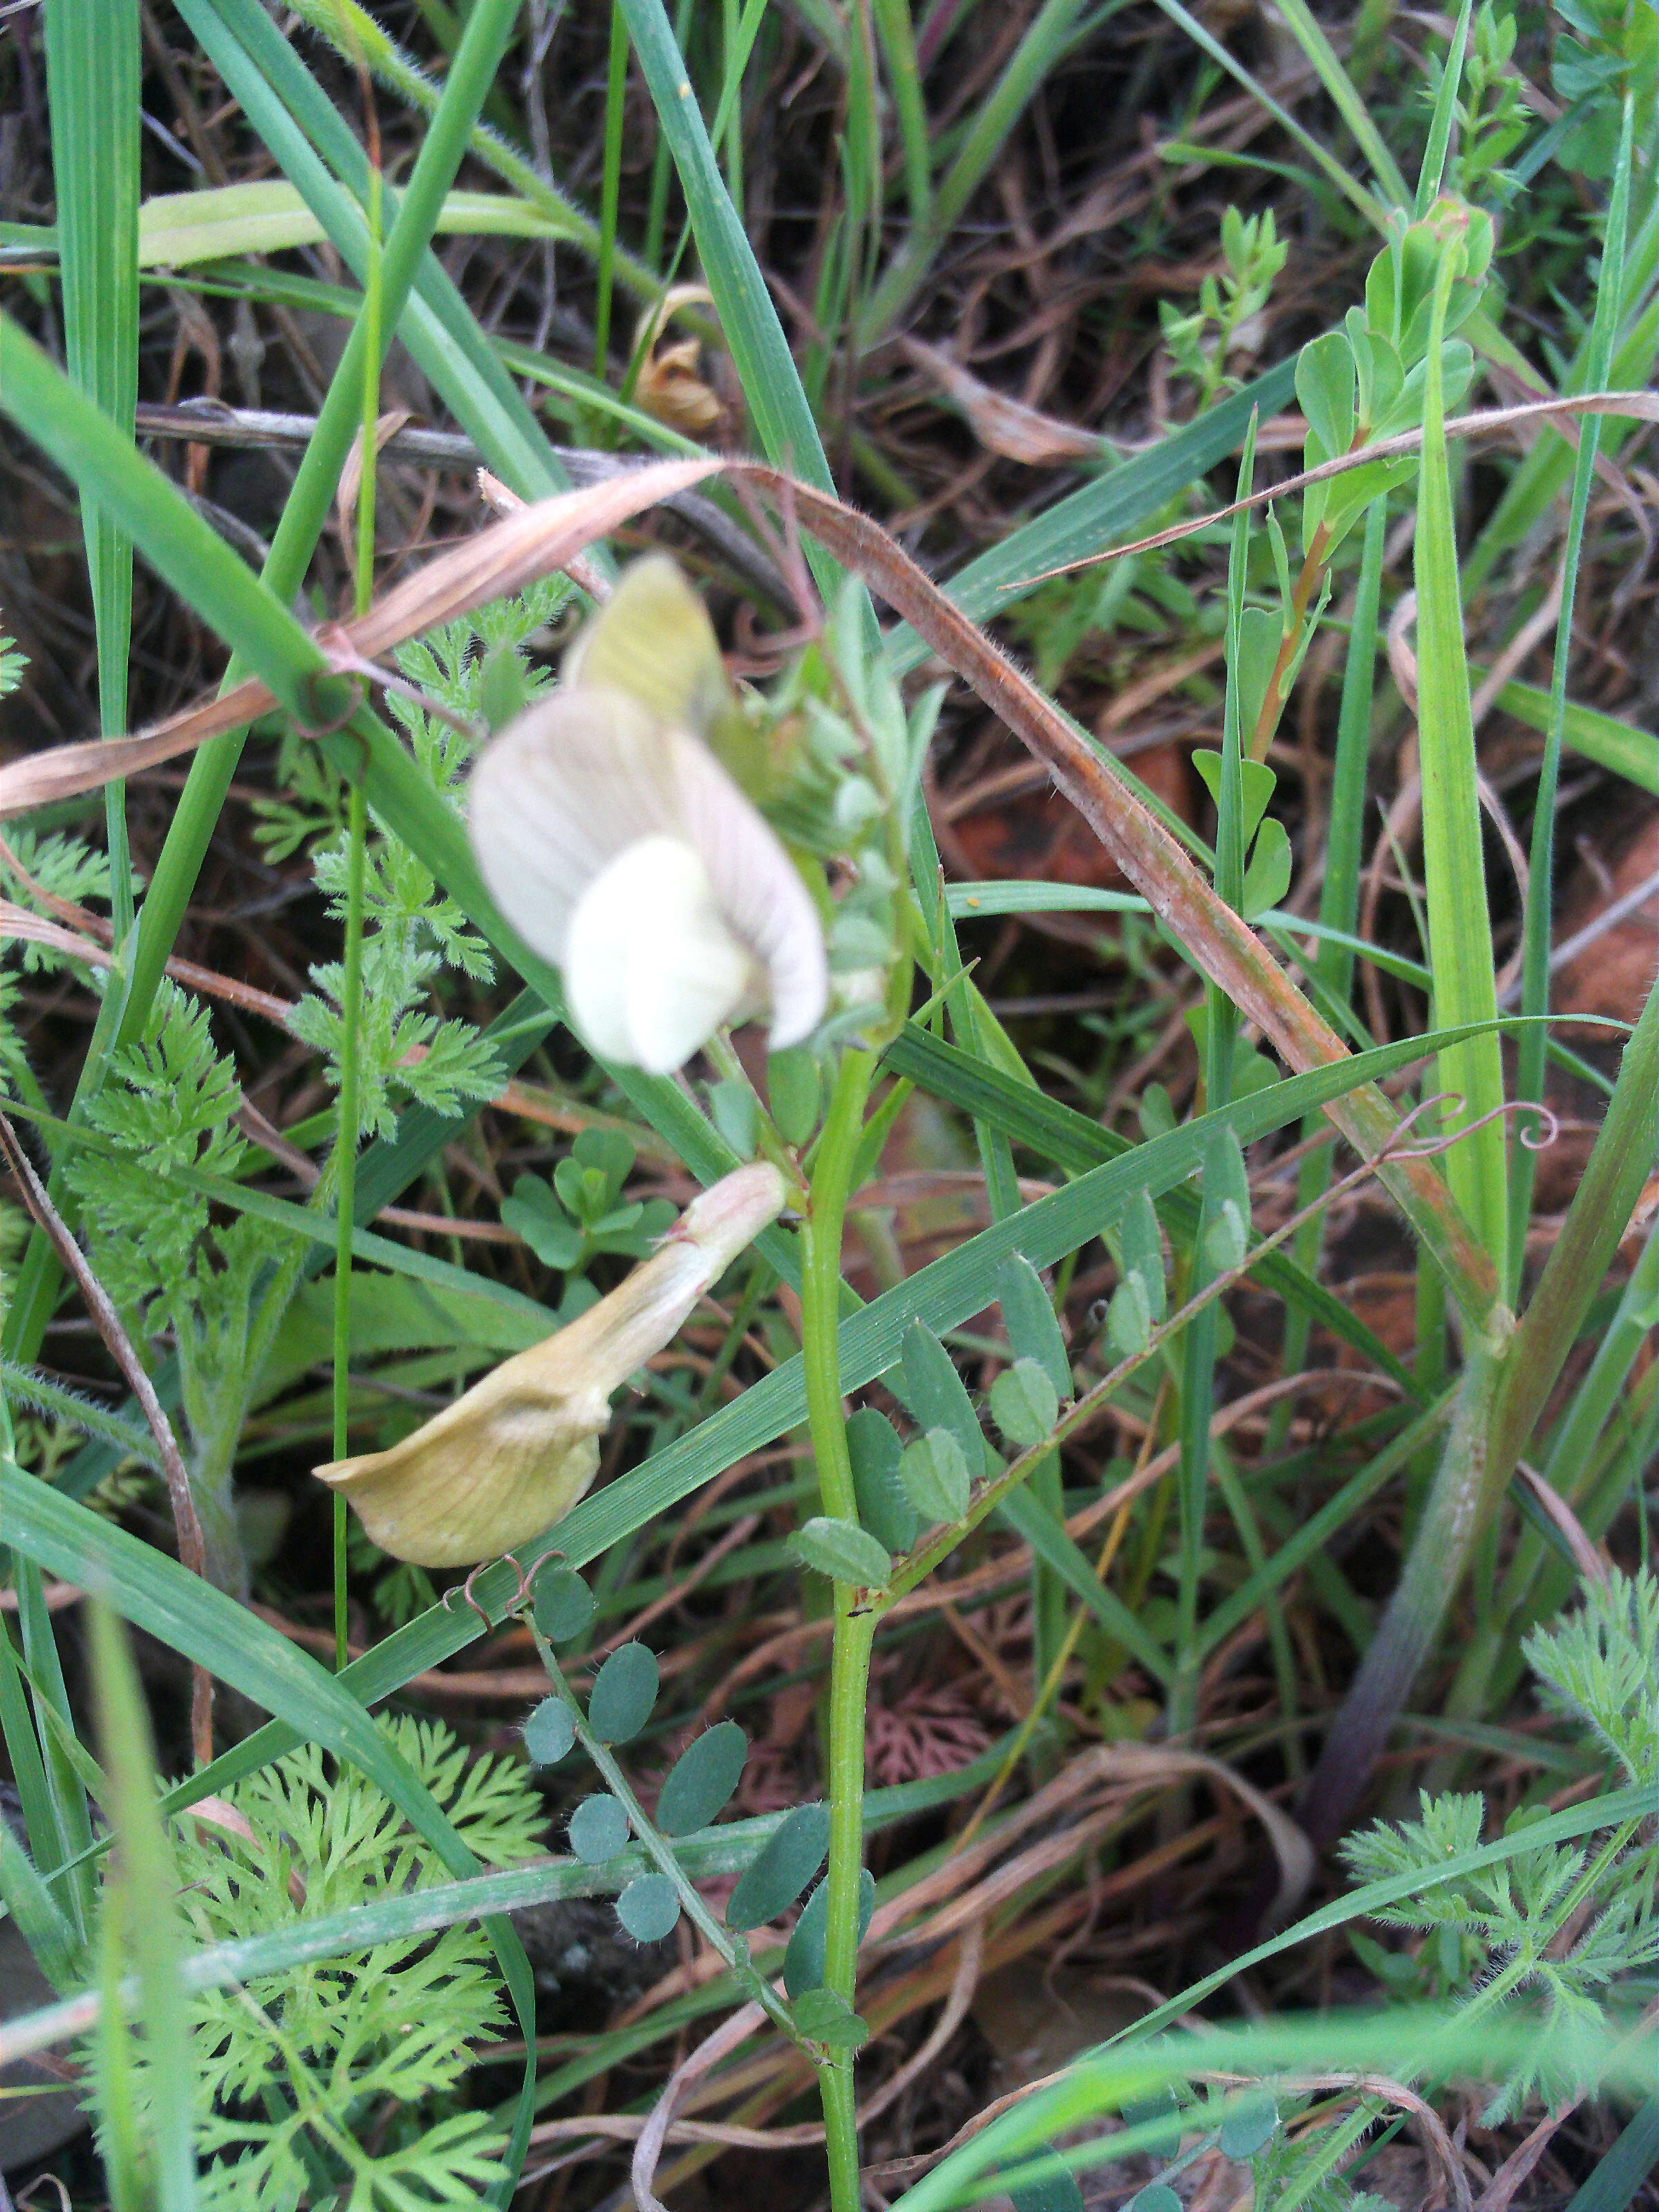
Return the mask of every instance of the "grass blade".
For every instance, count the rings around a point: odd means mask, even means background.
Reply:
[[[191,2212],[197,2201],[197,2163],[192,2133],[198,2086],[180,1972],[187,1940],[177,1911],[178,1875],[157,1804],[157,1781],[148,1711],[126,1639],[101,1597],[91,1607],[90,1635],[94,1687],[106,1780],[103,1801],[118,1844],[105,1886],[101,1941],[106,1948],[106,1989],[118,1978],[119,1954],[129,1948],[136,1968],[140,2024],[149,2087],[140,2169],[147,2172],[158,2212]],[[126,2074],[132,2047],[118,2014],[102,2021],[100,2069],[107,2099],[112,2073]]]
[[[1365,102],[1337,55],[1324,30],[1304,0],[1276,0],[1276,8],[1310,63],[1370,165],[1374,176],[1393,205],[1404,210],[1413,196]]]
[[[435,118],[450,81],[448,73],[441,85],[430,79],[356,0],[300,0],[298,11],[348,62],[360,47],[373,74],[418,112]],[[596,257],[599,241],[599,225],[566,198],[525,156],[486,126],[476,123],[470,128],[467,149],[540,211],[551,228]],[[661,282],[649,267],[618,247],[612,261],[617,280],[643,303],[654,298]]]
[[[1145,452],[1103,473],[968,563],[944,586],[953,605],[972,622],[990,622],[1012,605],[1046,572],[1101,552],[1115,539],[1130,539],[1173,498],[1241,445],[1254,412],[1264,420],[1294,399],[1295,359],[1281,363]],[[886,632],[884,651],[890,665],[901,676],[921,665],[930,649],[907,623]]]
[[[1176,0],[1156,0],[1162,11],[1182,27],[1198,46],[1238,82],[1304,149],[1326,177],[1380,234],[1386,231],[1387,210],[1376,196],[1364,188],[1328,148],[1305,129],[1249,74],[1229,51]]]
[[[1349,937],[1357,928],[1387,501],[1378,498],[1367,512],[1360,569],[1342,687],[1319,911],[1321,926]],[[1346,1006],[1351,995],[1354,952],[1338,935],[1318,942],[1314,975],[1334,1000]],[[1297,1207],[1310,1206],[1329,1185],[1333,1161],[1328,1147],[1309,1153],[1297,1174]],[[1303,1271],[1316,1277],[1324,1236],[1324,1216],[1310,1218],[1292,1242],[1291,1256]],[[1283,1371],[1296,1373],[1305,1359],[1310,1331],[1304,1310],[1287,1314],[1282,1357]],[[1288,1401],[1275,1411],[1269,1431],[1269,1451],[1282,1443],[1291,1410]],[[1304,1139],[1317,1133],[1311,1121],[1304,1127]]]
[[[660,0],[618,0],[682,185],[702,264],[764,453],[774,462],[826,490],[833,484],[819,434],[767,285],[724,180],[679,48]],[[835,574],[826,571],[819,587],[833,588]]]
[[[362,283],[367,267],[368,241],[362,215],[369,190],[367,157],[343,118],[265,11],[246,0],[217,0],[210,12],[202,0],[183,0],[181,9],[228,85],[343,258]],[[428,251],[420,264],[398,334],[495,472],[527,500],[568,489],[540,425],[436,257]],[[387,208],[396,210],[400,198],[388,191]]]
[[[1443,238],[1429,347],[1415,556],[1418,598],[1419,721],[1424,859],[1435,1021],[1444,1027],[1491,1021],[1497,1014],[1495,963],[1486,900],[1476,757],[1444,427],[1442,359],[1445,305],[1462,249],[1461,239],[1449,234]],[[1492,1119],[1453,1146],[1445,1158],[1446,1181],[1502,1284],[1507,1282],[1508,1198],[1504,1134],[1500,1120]],[[1445,1121],[1448,1127],[1480,1121],[1504,1105],[1503,1067],[1496,1031],[1441,1054],[1437,1080],[1462,1103]]]
[[[1419,219],[1425,216],[1441,191],[1467,47],[1474,0],[1463,0],[1451,35],[1432,114],[1414,201],[1414,214]]]
[[[1542,1015],[1549,1004],[1553,908],[1554,834],[1579,562],[1597,453],[1600,423],[1593,415],[1581,427],[1562,561],[1562,581],[1545,745],[1535,800],[1523,923],[1522,1008],[1528,1014]],[[1586,365],[1587,389],[1605,388],[1613,347],[1618,274],[1624,269],[1626,226],[1632,171],[1634,101],[1627,92],[1624,103],[1619,149],[1607,213],[1602,270],[1616,273],[1599,286]],[[1535,1179],[1535,1156],[1528,1147],[1517,1145],[1512,1163],[1510,1192],[1511,1299],[1518,1294]],[[1517,1100],[1537,1101],[1543,1097],[1545,1065],[1541,1031],[1526,1033],[1519,1045],[1515,1085]]]
[[[140,22],[137,0],[57,0],[44,16],[64,342],[70,375],[130,440],[133,434],[137,383],[138,292],[137,267],[140,130]],[[118,735],[127,725],[127,684],[132,599],[132,543],[92,496],[82,501],[82,519],[90,575],[96,636],[100,726],[106,735]],[[123,785],[113,782],[105,793],[113,925],[118,943],[127,934],[135,914]]]
[[[932,269],[945,240],[1000,155],[1012,129],[1065,49],[1084,11],[1087,0],[1044,0],[995,86],[980,105],[961,147],[930,198],[925,219],[914,223],[904,244],[872,293],[859,319],[854,340],[858,351],[867,351],[890,332]],[[1125,0],[1110,0],[1092,19],[1097,23],[1115,13]]]
[[[1627,2124],[1613,2148],[1603,2156],[1591,2177],[1575,2192],[1565,2212],[1627,2212],[1659,2163],[1659,2094],[1650,2097]]]

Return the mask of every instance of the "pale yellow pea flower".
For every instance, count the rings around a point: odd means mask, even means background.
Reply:
[[[776,1169],[760,1162],[733,1171],[693,1201],[653,1255],[597,1304],[541,1343],[507,1359],[425,1425],[390,1449],[320,1465],[315,1474],[350,1502],[371,1539],[390,1555],[423,1567],[469,1566],[499,1556],[549,1528],[584,1494],[598,1468],[599,1437],[611,1423],[611,1395],[676,1334],[702,1295],[785,1205],[787,1187]]]
[[[662,1074],[677,1070],[722,1025],[767,1016],[773,1050],[804,1041],[819,1024],[828,1000],[828,974],[823,927],[811,896],[780,839],[704,740],[735,706],[705,610],[665,556],[637,562],[568,657],[561,686],[514,720],[484,751],[471,773],[469,832],[483,881],[510,923],[535,951],[560,968],[575,1026],[599,1057]]]

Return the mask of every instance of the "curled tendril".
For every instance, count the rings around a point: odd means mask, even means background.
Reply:
[[[1476,1131],[1510,1115],[1534,1116],[1531,1123],[1516,1127],[1518,1141],[1528,1152],[1540,1152],[1554,1143],[1560,1133],[1559,1116],[1540,1103],[1523,1100],[1506,1101],[1455,1130],[1424,1138],[1419,1143],[1403,1141],[1418,1134],[1415,1125],[1432,1109],[1442,1109],[1449,1116],[1462,1110],[1466,1103],[1461,1094],[1448,1092],[1430,1095],[1403,1116],[1391,1140],[1376,1157],[1374,1165],[1404,1159],[1423,1159],[1437,1157]]]
[[[517,1589],[504,1610],[504,1617],[519,1613],[533,1600],[535,1581],[541,1570],[551,1561],[563,1561],[566,1556],[562,1551],[550,1550],[538,1556],[527,1572],[513,1553],[503,1554],[499,1563],[512,1566],[517,1579]],[[477,1614],[487,1631],[497,1625],[474,1594],[473,1585],[477,1577],[499,1562],[481,1562],[471,1569],[462,1585],[447,1589],[441,1602],[445,1611],[453,1611],[450,1601],[458,1595]]]

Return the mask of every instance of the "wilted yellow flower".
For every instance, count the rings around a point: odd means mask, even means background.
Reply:
[[[350,1501],[372,1540],[394,1557],[426,1567],[467,1566],[498,1556],[550,1528],[584,1494],[598,1468],[599,1436],[610,1424],[611,1393],[675,1335],[699,1298],[738,1255],[783,1208],[787,1188],[776,1169],[761,1162],[736,1170],[694,1200],[654,1254],[595,1305],[538,1345],[507,1360],[433,1419],[391,1449],[319,1466],[315,1474]]]
[[[803,1041],[822,1019],[829,989],[823,929],[811,896],[782,843],[703,740],[734,706],[706,611],[664,556],[637,562],[568,656],[560,688],[513,721],[483,754],[471,775],[470,832],[481,873],[503,913],[533,949],[561,968],[574,1023],[600,1057],[664,1074],[678,1068],[721,1025],[768,1014],[774,1050]]]

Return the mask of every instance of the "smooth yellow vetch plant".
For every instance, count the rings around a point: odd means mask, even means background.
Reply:
[[[811,894],[780,840],[707,742],[740,719],[706,611],[665,556],[637,562],[567,658],[559,689],[514,720],[481,756],[471,780],[470,834],[480,871],[503,913],[532,947],[560,967],[575,1025],[599,1057],[664,1074],[678,1069],[719,1027],[767,1015],[773,1050],[803,1041],[822,1020],[829,993],[823,929]]]
[[[611,1421],[611,1395],[675,1335],[702,1294],[786,1204],[787,1185],[777,1170],[762,1162],[735,1170],[693,1201],[654,1253],[604,1298],[541,1343],[507,1360],[433,1419],[391,1449],[321,1465],[314,1472],[352,1504],[371,1540],[395,1558],[426,1567],[468,1566],[498,1556],[550,1527],[585,1493],[599,1466],[599,1438]]]

